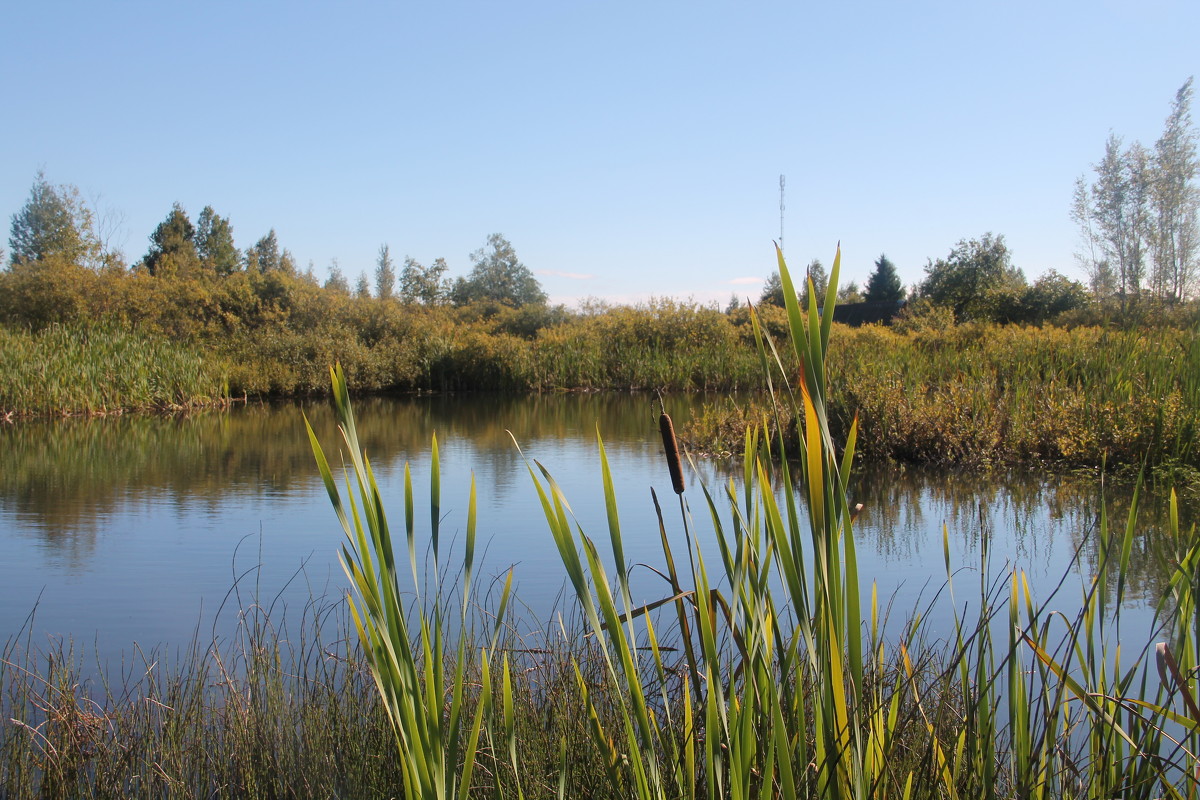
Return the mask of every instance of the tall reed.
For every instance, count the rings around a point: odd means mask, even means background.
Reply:
[[[467,797],[485,717],[492,708],[493,688],[489,655],[500,632],[509,595],[506,584],[489,645],[477,648],[469,621],[474,560],[476,509],[474,480],[469,492],[460,612],[456,621],[449,619],[438,592],[423,597],[415,539],[415,515],[411,472],[405,468],[405,532],[415,600],[415,616],[402,603],[397,558],[381,495],[368,459],[360,446],[345,379],[339,365],[331,371],[339,426],[350,461],[348,503],[344,503],[320,444],[311,426],[307,429],[322,478],[347,539],[341,551],[341,562],[354,590],[350,609],[363,650],[391,725],[402,770],[406,796],[426,800]],[[430,529],[435,587],[441,586],[438,579],[441,509],[438,449],[435,437],[433,444],[430,505]],[[512,690],[509,662],[502,662],[502,698],[506,732],[513,749]],[[478,688],[468,684],[468,664],[480,664]],[[457,622],[457,636],[447,631]],[[448,650],[447,637],[455,642]]]
[[[687,570],[677,567],[679,541],[658,509],[666,596],[651,604],[634,606],[617,499],[604,444],[598,437],[599,472],[608,522],[608,554],[574,522],[569,502],[545,465],[527,463],[532,482],[592,643],[569,653],[581,716],[609,795],[645,798],[866,797],[1195,797],[1200,716],[1176,711],[1177,698],[1195,710],[1200,541],[1181,534],[1174,505],[1167,533],[1179,548],[1159,622],[1164,643],[1123,648],[1121,619],[1137,501],[1121,536],[1101,520],[1096,574],[1083,583],[1079,614],[1071,618],[1053,610],[1058,590],[1040,603],[1020,570],[994,573],[983,551],[977,586],[959,596],[946,533],[947,600],[953,604],[954,636],[943,649],[932,642],[917,610],[905,624],[888,623],[874,590],[859,579],[853,529],[859,507],[848,502],[858,424],[839,442],[830,419],[828,367],[840,253],[834,262],[822,312],[809,285],[809,308],[802,312],[782,254],[777,259],[787,301],[787,342],[776,343],[751,314],[757,354],[773,406],[775,439],[746,432],[741,487],[731,480],[720,494],[700,486],[720,551],[711,565],[697,543],[672,425],[660,420],[672,487],[678,499]],[[469,647],[466,621],[473,563],[474,500],[470,503],[457,648],[442,647],[445,612],[418,597],[411,611],[401,605],[390,535],[377,486],[358,445],[343,374],[334,370],[335,398],[357,498],[344,506],[314,435],[313,448],[348,541],[342,558],[357,593],[351,608],[382,699],[390,715],[409,797],[467,796],[483,740],[493,768],[491,795],[524,797],[515,694],[509,657],[497,651],[497,632]],[[411,481],[405,476],[406,528],[414,586],[418,586]],[[434,455],[430,533],[435,565],[438,551],[439,479]],[[558,793],[571,783],[570,758],[563,744]],[[473,692],[465,686],[468,664],[479,664]],[[798,421],[794,441],[783,434],[787,418]],[[1158,681],[1148,667],[1152,649],[1161,664]]]

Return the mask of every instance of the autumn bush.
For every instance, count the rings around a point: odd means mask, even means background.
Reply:
[[[65,337],[83,344],[61,354],[40,346],[34,361],[66,385],[87,379],[89,390],[72,395],[25,378],[0,401],[2,412],[36,413],[108,407],[119,397],[133,408],[210,401],[219,397],[302,395],[327,392],[326,368],[339,361],[357,391],[547,391],[570,390],[756,391],[762,388],[749,311],[744,307],[725,313],[698,303],[661,299],[634,306],[589,305],[579,310],[478,301],[459,308],[383,300],[320,287],[312,278],[285,270],[153,276],[144,271],[94,270],[53,259],[0,271],[0,324],[11,336],[25,336],[10,352],[26,352],[40,332],[56,325]],[[910,306],[893,327],[841,328],[830,349],[830,369],[838,376],[830,395],[831,425],[843,436],[856,413],[861,423],[860,452],[872,459],[982,465],[1038,461],[1067,465],[1138,464],[1148,452],[1153,462],[1195,468],[1200,455],[1193,444],[1200,425],[1200,330],[1181,308],[1150,326],[956,324],[948,311],[923,301]],[[181,348],[201,359],[207,382],[194,383],[190,372],[172,377],[185,396],[138,397],[105,382],[115,373],[111,349],[86,350],[94,327],[133,333],[150,348]],[[716,402],[686,434],[700,449],[712,452],[736,449],[748,420],[761,420],[765,401],[745,407],[740,399]],[[783,342],[788,324],[784,309],[767,304],[758,309],[760,326],[772,341]],[[193,370],[188,359],[164,358],[162,364]],[[24,377],[28,364],[5,374]],[[797,369],[781,347],[786,369]]]
[[[974,323],[944,327],[887,328],[879,326],[839,329],[831,347],[829,369],[837,378],[830,396],[831,425],[843,436],[856,414],[859,422],[859,450],[867,459],[984,466],[1036,462],[1095,467],[1103,463],[1137,465],[1148,457],[1153,464],[1199,466],[1200,456],[1193,443],[1200,428],[1200,332],[1168,327],[1153,332],[1112,330],[1094,327],[1008,326]],[[748,405],[714,403],[687,434],[704,450],[736,449],[746,425],[760,420],[767,404],[762,398]]]

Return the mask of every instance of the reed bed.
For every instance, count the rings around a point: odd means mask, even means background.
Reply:
[[[285,613],[250,604],[239,613],[237,630],[230,638],[203,643],[197,638],[183,650],[134,648],[117,666],[89,662],[84,649],[66,641],[36,644],[30,632],[10,638],[0,652],[0,798],[391,798],[400,795],[404,772],[394,756],[395,739],[343,601],[315,599],[305,608],[300,621],[289,621]],[[604,797],[588,783],[604,766],[588,748],[587,730],[576,715],[574,663],[595,683],[597,703],[607,703],[590,641],[570,622],[541,630],[504,629],[496,645],[508,655],[513,725],[521,744],[523,785],[537,796],[553,795],[560,781],[561,743],[568,742],[571,796]],[[505,750],[490,742],[476,751],[477,776],[507,788],[516,784]],[[471,686],[480,682],[478,662],[465,666],[463,680]],[[491,620],[479,607],[472,615]]]
[[[1025,463],[1069,467],[1160,466],[1194,481],[1200,462],[1200,330],[1119,331],[1096,328],[1043,328],[969,324],[940,329],[902,332],[875,325],[856,329],[837,327],[827,359],[832,382],[828,402],[832,434],[843,439],[857,417],[860,455],[869,460],[984,467]],[[707,452],[740,451],[746,429],[762,421],[769,405],[762,400],[751,403],[715,402],[684,432],[695,449]],[[787,408],[778,420],[795,448],[797,425]]]
[[[134,410],[164,410],[223,403],[228,395],[221,371],[195,348],[171,342],[164,337],[126,332],[110,326],[54,325],[35,333],[0,328],[0,373],[6,379],[0,383],[0,412],[10,417],[76,414],[111,414]]]
[[[134,649],[119,666],[89,665],[70,642],[33,647],[29,637],[10,639],[0,660],[0,684],[5,725],[0,728],[0,798],[323,797],[340,796],[383,797],[398,777],[391,761],[382,757],[390,738],[371,685],[346,639],[333,637],[338,607],[314,607],[291,638],[261,610],[248,609],[233,640],[204,646],[198,639],[181,651]]]

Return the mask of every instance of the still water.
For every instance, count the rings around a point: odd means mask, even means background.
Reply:
[[[242,608],[302,609],[315,598],[334,603],[347,585],[335,555],[343,538],[315,467],[302,420],[307,413],[335,466],[337,442],[331,410],[323,400],[301,405],[252,406],[182,418],[138,417],[22,423],[0,428],[0,642],[20,634],[37,644],[56,639],[71,640],[104,659],[128,652],[131,646],[185,646],[192,638],[229,635]],[[441,453],[443,549],[461,550],[471,476],[478,494],[478,575],[485,581],[514,568],[514,588],[528,614],[551,615],[559,602],[565,578],[515,438],[526,457],[544,464],[561,484],[584,531],[602,541],[607,533],[595,435],[601,432],[614,476],[628,561],[659,567],[663,561],[649,487],[659,491],[675,553],[684,551],[679,507],[672,493],[657,431],[657,401],[646,395],[449,396],[358,400],[359,436],[371,459],[396,527],[401,526],[404,464],[411,461],[421,530],[428,531],[430,441],[436,433]],[[855,529],[861,576],[904,613],[932,597],[944,583],[943,525],[949,535],[951,564],[970,572],[987,540],[994,569],[1013,563],[1027,571],[1034,590],[1044,597],[1067,575],[1060,601],[1065,610],[1078,603],[1079,586],[1094,562],[1100,489],[1095,480],[1015,474],[977,476],[894,469],[861,469],[852,493],[866,506]],[[1155,504],[1149,501],[1134,554],[1132,603],[1147,615],[1167,570],[1153,543],[1158,537]],[[700,481],[719,493],[734,465],[703,459],[688,477],[694,532],[714,566],[718,561]],[[636,602],[649,602],[669,594],[651,569],[634,568]],[[678,426],[698,409],[698,397],[668,397],[667,405]],[[1110,515],[1121,521],[1128,501],[1110,490]]]

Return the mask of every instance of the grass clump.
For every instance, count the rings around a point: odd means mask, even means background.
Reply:
[[[37,332],[17,331],[0,327],[0,373],[6,377],[0,385],[0,409],[10,417],[77,413],[110,414],[134,410],[169,410],[224,402],[228,395],[223,374],[195,348],[170,341],[164,337],[124,331],[112,326],[53,325]]]
[[[368,674],[355,654],[338,606],[312,606],[295,628],[257,608],[246,609],[233,640],[202,645],[198,639],[180,652],[135,650],[113,670],[86,663],[80,651],[68,642],[51,642],[48,647],[33,647],[28,637],[10,639],[0,655],[0,798],[18,798],[387,797],[400,776],[393,762],[381,756],[391,738]]]

